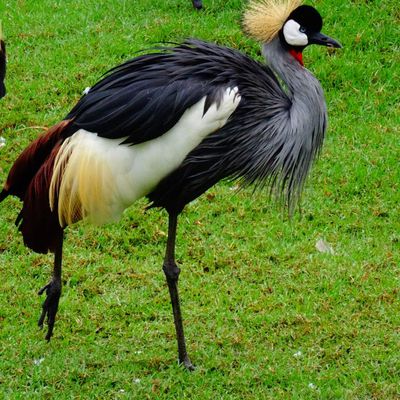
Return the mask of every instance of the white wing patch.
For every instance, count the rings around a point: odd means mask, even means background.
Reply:
[[[55,161],[49,196],[52,210],[58,202],[58,215],[61,226],[69,225],[83,218],[88,218],[91,222],[99,224],[117,220],[125,209],[135,201],[152,191],[160,181],[179,166],[190,151],[200,144],[205,137],[223,126],[239,104],[241,98],[237,87],[226,89],[219,106],[213,103],[203,116],[206,97],[202,98],[198,103],[187,109],[175,126],[161,136],[149,141],[135,145],[122,145],[123,139],[109,139],[100,137],[96,134],[83,130],[78,131],[63,143]]]
[[[285,39],[287,43],[293,46],[306,46],[308,43],[308,39],[307,35],[303,32],[299,31],[301,27],[299,23],[291,19],[285,23],[285,24],[283,28],[283,32]]]

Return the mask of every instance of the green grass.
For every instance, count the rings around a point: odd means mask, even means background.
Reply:
[[[232,399],[400,399],[400,311],[399,300],[400,228],[399,64],[400,60],[399,10],[396,0],[330,0],[313,2],[325,18],[324,32],[341,41],[345,48],[332,53],[323,48],[306,49],[305,64],[320,78],[326,94],[331,122],[322,157],[313,170],[304,193],[301,211],[291,220],[262,193],[232,190],[233,184],[222,182],[189,206],[180,218],[177,253],[182,270],[180,287],[189,353],[198,368],[191,375],[177,365],[175,338],[168,293],[161,268],[166,233],[166,213],[154,210],[144,214],[145,200],[130,208],[120,223],[99,228],[82,223],[68,228],[63,271],[64,286],[53,340],[47,345],[36,325],[42,301],[35,293],[51,276],[52,257],[34,254],[25,248],[13,224],[20,202],[10,198],[0,206],[0,398],[19,399],[71,398]],[[206,11],[195,13],[189,0],[124,0],[114,1],[74,0],[11,0],[0,3],[0,13],[8,45],[8,96],[1,100],[0,136],[6,138],[6,147],[0,148],[0,183],[5,181],[9,167],[23,148],[45,128],[57,122],[71,109],[85,87],[93,84],[105,71],[142,49],[162,41],[176,41],[192,36],[231,46],[259,58],[259,46],[240,33],[241,0],[204,0]],[[334,255],[317,252],[315,243],[322,238],[334,248]]]

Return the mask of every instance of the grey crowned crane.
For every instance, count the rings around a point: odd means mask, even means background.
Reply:
[[[5,96],[6,92],[5,84],[4,83],[6,72],[6,46],[4,41],[1,23],[0,21],[0,99]]]
[[[296,0],[250,1],[243,20],[245,32],[262,42],[267,64],[260,63],[235,50],[198,40],[188,40],[174,47],[161,48],[149,54],[141,55],[113,69],[83,96],[68,115],[27,147],[13,165],[0,197],[0,201],[11,194],[22,199],[23,205],[16,221],[26,246],[39,253],[55,252],[53,278],[39,293],[47,292],[39,322],[41,328],[47,316],[47,341],[52,336],[61,290],[61,266],[64,228],[84,218],[98,224],[117,220],[125,209],[144,195],[151,201],[150,207],[164,208],[169,214],[168,236],[163,267],[170,294],[177,338],[179,361],[189,370],[193,369],[186,348],[177,285],[180,270],[175,261],[175,242],[178,216],[187,204],[223,178],[238,179],[245,183],[269,187],[279,193],[291,208],[297,200],[312,162],[321,149],[327,120],[326,106],[320,82],[303,66],[302,52],[310,43],[339,48],[338,42],[321,33],[322,21],[320,14],[311,6],[302,5]]]

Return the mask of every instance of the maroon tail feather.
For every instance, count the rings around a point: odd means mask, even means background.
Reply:
[[[49,201],[49,188],[52,176],[54,163],[57,154],[63,141],[68,135],[66,128],[70,125],[71,120],[65,120],[51,128],[27,147],[18,158],[11,169],[4,188],[0,195],[0,201],[8,195],[15,195],[23,201],[23,208],[15,221],[23,235],[25,245],[37,252],[41,253],[54,252],[56,245],[62,237],[63,228],[59,225],[57,212],[51,212]]]
[[[9,173],[4,189],[9,195],[14,195],[18,197],[23,201],[29,185],[36,174],[49,156],[55,146],[59,141],[64,139],[64,131],[72,121],[70,120],[64,120],[49,129],[47,132],[40,136],[34,141],[22,152],[13,165]]]

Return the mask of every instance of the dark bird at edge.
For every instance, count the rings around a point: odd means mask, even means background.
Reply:
[[[5,96],[6,92],[6,90],[4,82],[6,74],[6,47],[3,35],[1,23],[0,21],[0,99]]]
[[[178,217],[186,205],[222,179],[226,178],[275,190],[291,208],[296,203],[312,163],[322,147],[327,119],[325,100],[320,83],[303,65],[302,52],[310,43],[337,48],[341,47],[337,41],[321,33],[322,17],[312,6],[300,5],[297,0],[275,1],[250,2],[243,20],[245,31],[263,43],[266,64],[258,62],[235,50],[193,39],[172,47],[162,48],[135,58],[113,69],[101,80],[88,90],[65,118],[39,137],[24,150],[12,166],[0,197],[0,201],[10,195],[17,196],[23,203],[16,223],[26,246],[38,253],[54,252],[54,267],[52,279],[39,293],[47,292],[39,322],[41,328],[47,317],[47,340],[51,339],[61,292],[61,271],[64,228],[84,218],[97,224],[118,220],[124,210],[144,195],[150,200],[150,207],[164,208],[169,216],[168,236],[163,267],[170,294],[177,339],[179,361],[189,370],[193,369],[186,348],[177,286],[180,270],[175,261],[175,242]],[[286,21],[276,28],[276,21]]]
[[[198,9],[202,9],[203,6],[202,1],[203,0],[192,0],[192,5],[193,3],[194,8]]]

